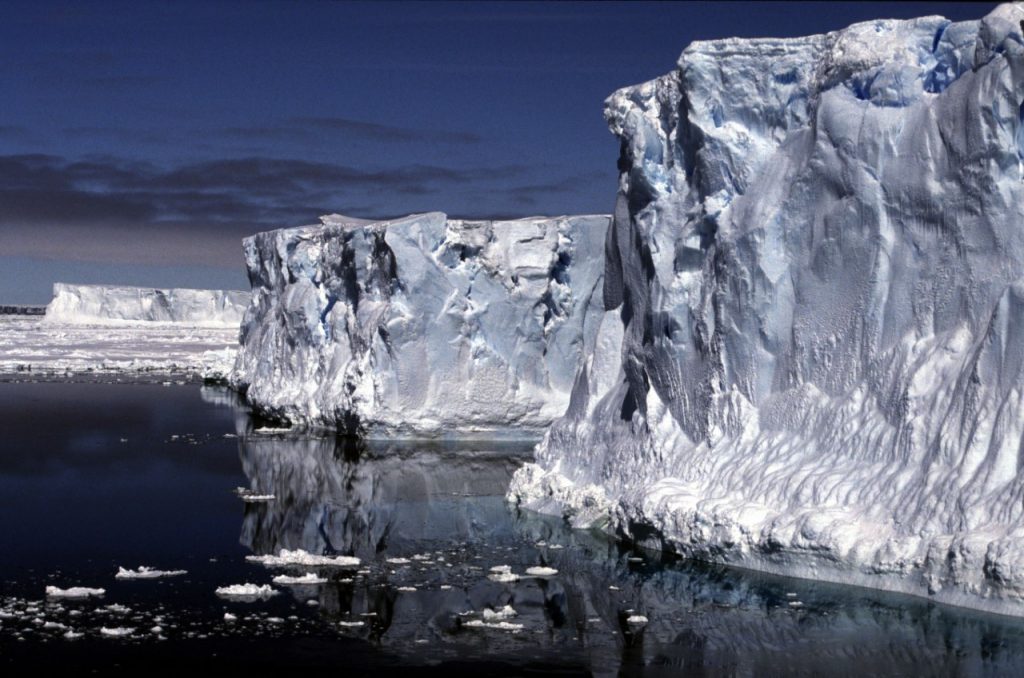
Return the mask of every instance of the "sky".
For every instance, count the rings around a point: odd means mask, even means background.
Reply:
[[[996,3],[591,3],[103,2],[0,2],[0,303],[46,304],[54,281],[170,287],[248,288],[240,239],[258,231],[310,223],[330,212],[370,218],[438,210],[456,217],[506,217],[610,212],[615,200],[618,144],[603,121],[603,101],[614,90],[668,73],[691,40],[730,37],[790,37],[835,30],[860,20],[941,14],[953,20],[978,19]]]

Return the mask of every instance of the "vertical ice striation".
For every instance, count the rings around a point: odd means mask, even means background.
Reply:
[[[242,325],[240,353],[231,380],[262,413],[304,425],[325,426],[377,437],[490,436],[539,437],[544,427],[564,411],[585,345],[595,339],[602,310],[603,241],[610,224],[609,216],[581,216],[494,221],[455,221],[440,213],[427,213],[390,221],[367,222],[334,215],[322,217],[320,225],[265,232],[246,239],[245,251],[254,297]]]
[[[683,52],[675,72],[617,92],[606,102],[606,118],[621,142],[620,191],[606,249],[603,323],[579,373],[568,412],[551,427],[538,449],[538,462],[517,473],[510,495],[529,507],[570,515],[576,525],[605,524],[637,539],[655,533],[660,544],[689,556],[782,573],[904,591],[968,606],[1024,615],[1024,167],[1024,47],[1021,5],[1002,5],[981,21],[952,23],[940,17],[861,23],[833,33],[800,39],[734,39],[694,43]]]

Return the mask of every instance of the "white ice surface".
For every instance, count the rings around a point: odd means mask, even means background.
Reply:
[[[215,590],[216,595],[223,597],[247,600],[265,599],[273,596],[279,593],[268,584],[260,585],[248,583],[220,587]]]
[[[604,316],[583,360],[569,408],[538,448],[538,462],[518,471],[509,496],[536,510],[565,513],[575,524],[631,532],[633,524],[656,528],[632,535],[692,557],[785,574],[908,592],[943,602],[1024,615],[1024,122],[1024,47],[1021,5],[1002,5],[982,20],[952,23],[940,17],[865,22],[830,34],[794,39],[727,39],[690,44],[668,76],[615,92],[606,103],[606,118],[623,143],[619,197],[605,259]]]
[[[250,555],[245,557],[248,561],[260,563],[268,567],[281,567],[298,565],[307,566],[357,567],[360,563],[360,559],[355,557],[338,555],[334,556],[318,555],[312,554],[301,549],[290,550],[286,549],[281,549],[278,555]]]
[[[134,570],[130,570],[122,567],[118,567],[118,571],[115,575],[115,578],[124,580],[143,579],[150,579],[177,576],[188,574],[186,570],[161,570],[146,566],[141,566]]]
[[[84,599],[85,598],[103,596],[106,590],[102,588],[76,587],[72,587],[64,589],[54,586],[46,586],[45,593],[48,598]]]
[[[61,324],[100,324],[165,323],[238,329],[244,312],[249,302],[249,292],[195,289],[158,289],[103,285],[83,285],[55,283],[53,290],[54,296],[46,310],[45,321]]]
[[[222,378],[229,372],[237,350],[237,328],[212,328],[177,324],[121,325],[62,324],[35,316],[0,315],[0,374],[17,374],[148,373],[172,373],[195,374],[211,378]]]

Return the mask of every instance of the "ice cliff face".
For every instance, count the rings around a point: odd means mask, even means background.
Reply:
[[[621,90],[607,100],[606,117],[622,143],[620,191],[606,253],[603,323],[576,381],[570,406],[539,447],[538,463],[518,472],[510,494],[529,507],[569,513],[577,525],[606,524],[641,540],[647,535],[685,555],[758,569],[904,591],[967,606],[1024,615],[1024,123],[1024,47],[1021,6],[1003,5],[979,22],[952,23],[939,17],[863,23],[831,34],[803,38],[695,42],[682,53],[676,71],[651,82]]]
[[[193,289],[158,289],[96,285],[76,285],[56,283],[54,287],[54,297],[46,309],[45,318],[47,322],[82,324],[99,324],[147,322],[177,323],[214,327],[237,327],[249,302],[249,292]]]
[[[320,225],[263,232],[244,241],[253,297],[241,330],[241,348],[231,381],[261,412],[299,424],[327,426],[374,436],[502,435],[535,436],[565,409],[583,350],[595,341],[602,308],[603,241],[611,220],[607,215],[492,221],[454,221],[439,212],[382,222],[365,222],[335,215],[323,217]]]

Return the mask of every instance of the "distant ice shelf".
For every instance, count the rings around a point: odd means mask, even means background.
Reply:
[[[611,217],[604,215],[489,221],[455,220],[436,212],[373,223],[329,214],[318,225],[260,233],[245,240],[246,261],[253,286],[252,302],[242,323],[240,352],[230,381],[263,413],[301,425],[325,426],[372,436],[538,436],[566,407],[583,352],[595,342],[602,313],[602,252]]]
[[[589,341],[567,413],[550,427],[533,463],[517,472],[509,496],[528,508],[567,515],[576,526],[598,526],[692,557],[790,575],[903,591],[943,602],[1024,616],[1024,108],[1024,7],[1004,4],[981,20],[953,23],[941,17],[866,22],[824,35],[795,39],[732,39],[693,43],[683,51],[676,69],[661,78],[616,92],[606,101],[606,118],[621,142],[619,197],[606,252],[602,319],[596,341]]]
[[[47,322],[69,324],[171,323],[213,327],[231,327],[237,329],[249,300],[249,292],[199,289],[162,289],[101,285],[82,285],[55,283],[52,300],[45,310]]]

